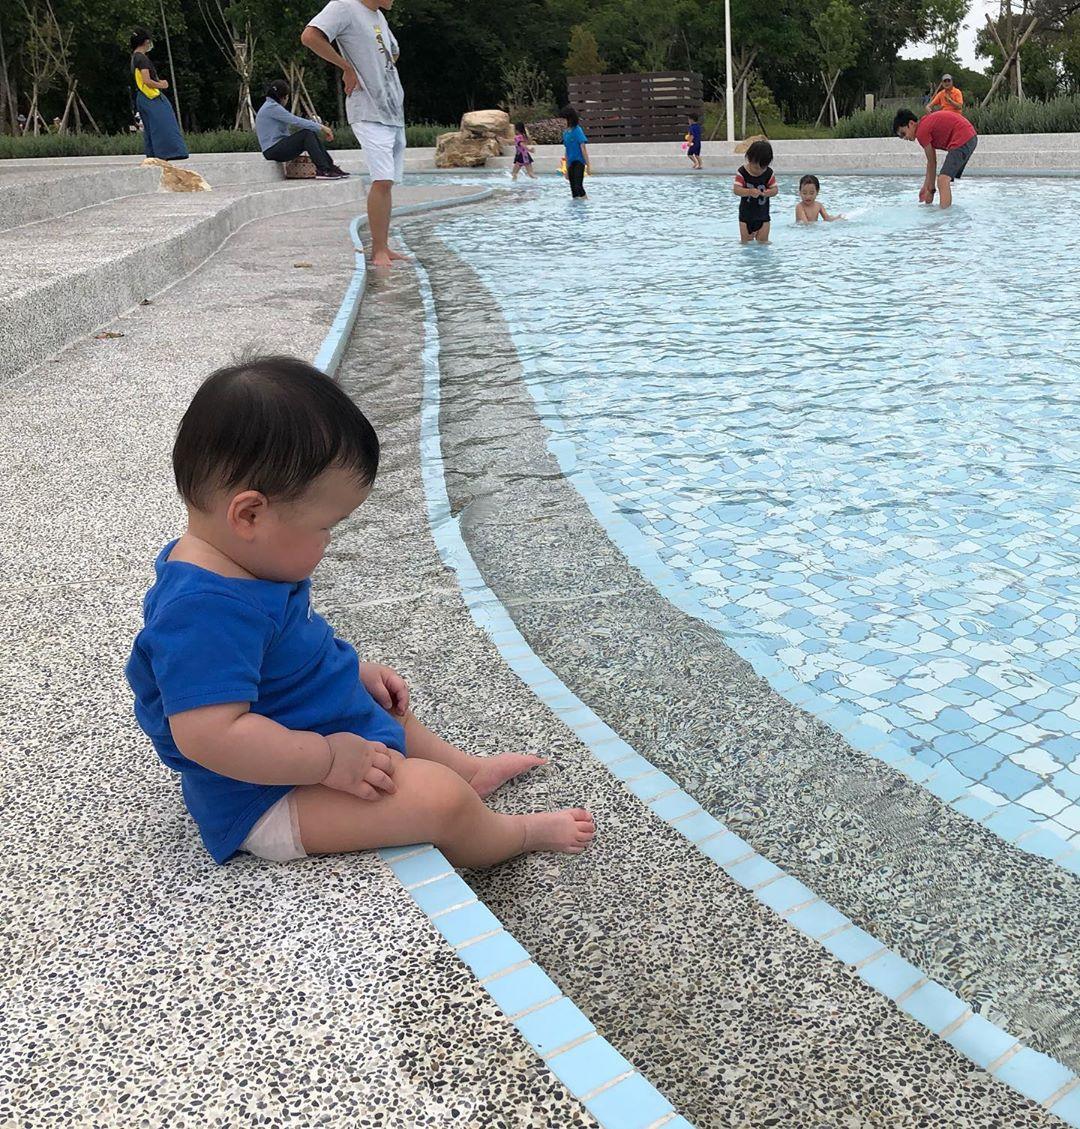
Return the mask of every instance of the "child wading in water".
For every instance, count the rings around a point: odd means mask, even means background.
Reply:
[[[563,134],[563,140],[565,153],[566,175],[570,185],[573,198],[587,198],[583,183],[589,163],[586,134],[580,124],[579,114],[572,107],[566,106],[559,112],[566,121],[567,127]]]
[[[795,218],[797,222],[809,223],[816,222],[819,218],[827,222],[831,222],[845,218],[840,215],[833,216],[828,213],[822,203],[817,200],[817,196],[820,190],[820,183],[817,177],[808,173],[801,178],[799,184],[800,200],[795,209]]]
[[[767,141],[760,140],[752,142],[746,152],[744,165],[739,168],[735,176],[733,192],[740,197],[739,218],[741,242],[768,242],[770,226],[770,209],[769,200],[778,193],[778,186],[770,164],[773,157],[772,145]]]
[[[332,530],[368,498],[378,468],[379,442],[368,420],[332,380],[300,359],[267,357],[217,371],[202,385],[182,419],[173,452],[175,480],[188,512],[187,531],[162,549],[155,563],[156,581],[144,600],[144,621],[127,666],[137,719],[166,765],[180,773],[184,799],[210,854],[221,864],[241,850],[275,861],[422,842],[435,842],[455,866],[487,866],[529,850],[580,853],[595,835],[593,820],[583,808],[528,815],[496,815],[480,799],[519,774],[544,763],[539,757],[511,754],[482,758],[468,755],[425,728],[409,711],[409,692],[403,679],[389,667],[363,662],[312,608],[310,575],[328,548]]]
[[[532,148],[529,143],[529,137],[524,123],[515,123],[515,151],[512,174],[512,179],[516,180],[520,172],[523,168],[529,178],[536,179],[536,175],[532,167],[533,163]]]
[[[688,145],[686,153],[694,169],[699,170],[703,168],[701,159],[702,127],[697,114],[691,113],[688,117],[688,132],[687,137]]]

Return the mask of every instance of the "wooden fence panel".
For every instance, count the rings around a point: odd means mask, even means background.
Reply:
[[[674,141],[685,136],[688,113],[702,114],[702,75],[692,72],[654,72],[642,74],[570,76],[568,83],[570,102],[578,112],[590,141]]]

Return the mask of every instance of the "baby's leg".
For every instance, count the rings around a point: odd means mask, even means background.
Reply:
[[[417,760],[402,760],[394,775],[397,791],[370,802],[317,784],[295,788],[301,844],[308,854],[340,853],[427,842],[439,847],[454,866],[467,867],[489,866],[528,851],[554,851],[572,854],[581,853],[596,833],[592,818],[583,808],[525,815],[500,815],[488,809],[467,782],[443,765]]]
[[[513,777],[547,763],[544,759],[537,756],[507,753],[491,757],[470,756],[460,749],[439,737],[420,723],[410,711],[405,718],[406,753],[410,757],[442,764],[470,783],[479,796],[487,796]]]
[[[755,234],[755,237],[758,242],[765,243],[769,242],[769,232],[771,224],[771,221],[763,224]]]
[[[739,225],[741,242],[745,243],[755,240],[755,235],[750,234],[746,223],[740,220]]]

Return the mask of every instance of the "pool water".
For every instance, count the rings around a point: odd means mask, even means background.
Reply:
[[[966,813],[1026,848],[1075,869],[1080,857],[1080,417],[1076,395],[1080,382],[1080,222],[1080,181],[1068,179],[970,179],[957,184],[955,208],[944,213],[917,205],[918,178],[826,177],[820,199],[847,222],[799,228],[792,222],[800,170],[780,171],[770,246],[738,244],[737,205],[726,177],[595,177],[588,202],[572,203],[557,177],[521,187],[513,207],[448,217],[438,231],[500,301],[530,385],[555,411],[578,466],[681,584],[685,599],[742,650],[772,656],[784,673],[776,687],[838,725],[857,746],[893,762]]]

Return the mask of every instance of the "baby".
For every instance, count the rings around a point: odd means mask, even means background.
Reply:
[[[819,218],[827,222],[843,219],[842,215],[833,216],[828,214],[823,204],[816,199],[820,188],[820,183],[816,175],[808,174],[802,177],[799,183],[800,201],[796,206],[795,215],[796,221],[809,223],[816,222]]]
[[[176,483],[189,515],[185,533],[162,549],[155,563],[156,580],[144,599],[144,622],[125,670],[135,696],[136,717],[165,764],[180,774],[184,800],[212,857],[222,864],[241,850],[273,861],[423,842],[436,843],[455,867],[488,866],[529,850],[580,853],[596,834],[591,816],[581,808],[525,815],[495,814],[481,800],[509,779],[546,762],[527,755],[471,756],[430,732],[411,714],[406,682],[389,667],[363,662],[312,607],[310,575],[325,554],[334,529],[369,497],[378,467],[379,441],[367,418],[333,381],[300,359],[265,357],[219,370],[202,385],[182,419],[172,455]]]

